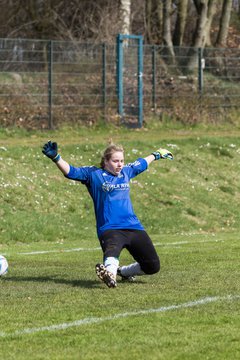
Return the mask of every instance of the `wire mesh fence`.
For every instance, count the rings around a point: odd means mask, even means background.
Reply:
[[[22,39],[0,39],[0,126],[10,126],[14,125],[33,128],[52,128],[67,122],[71,124],[76,123],[92,125],[102,119],[113,122],[119,122],[118,107],[118,98],[116,82],[117,56],[116,46],[107,44],[86,44],[75,42],[30,40]],[[216,122],[222,119],[231,118],[239,114],[240,92],[239,84],[240,76],[240,49],[224,49],[208,48],[204,49],[182,48],[174,48],[174,52],[170,53],[168,47],[143,45],[143,102],[144,120],[155,113],[161,120],[164,115],[192,123],[207,120]],[[135,82],[131,80],[133,74],[129,74],[129,81],[124,81],[125,93],[138,95]],[[132,51],[130,47],[128,54]]]
[[[239,104],[240,90],[239,86],[240,74],[240,49],[219,49],[211,48],[201,49],[185,48],[183,47],[174,49],[174,57],[168,54],[165,47],[145,46],[144,63],[144,79],[145,95],[144,108],[148,110],[151,106],[154,111],[161,115],[167,114],[183,120],[189,123],[194,123],[205,120],[214,122],[218,122],[222,120],[230,119],[238,113],[240,109]]]

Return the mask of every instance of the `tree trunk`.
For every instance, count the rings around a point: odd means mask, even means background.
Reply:
[[[232,0],[225,0],[223,1],[222,12],[220,22],[220,26],[216,42],[216,46],[221,47],[225,47],[226,45],[227,40],[228,30],[231,14],[232,4]]]
[[[180,0],[178,6],[177,14],[177,18],[174,32],[173,39],[173,44],[176,46],[182,46],[183,42],[183,38],[185,29],[187,15],[188,7],[188,1],[190,0]]]
[[[202,47],[209,46],[213,45],[212,44],[210,34],[211,27],[214,15],[215,15],[217,8],[217,6],[218,0],[209,0],[208,2],[208,6],[207,19],[202,43]]]
[[[198,18],[192,44],[193,47],[204,47],[206,43],[206,41],[209,36],[210,29],[213,17],[215,13],[216,9],[216,4],[218,0],[201,0],[198,4],[197,10],[198,12]]]
[[[120,0],[120,14],[122,26],[121,32],[125,35],[129,35],[131,32],[131,0]]]
[[[161,44],[162,40],[163,16],[163,6],[162,1],[156,0],[145,0],[145,25],[147,42],[151,44]]]
[[[190,71],[194,70],[197,66],[198,62],[198,48],[204,48],[207,42],[210,38],[210,31],[212,20],[216,10],[216,5],[218,0],[201,0],[196,2],[197,6],[196,6],[198,13],[198,18],[194,35],[193,39],[192,48],[189,53],[189,60],[187,66],[187,70]]]
[[[172,0],[164,0],[163,9],[163,42],[167,49],[167,53],[171,56],[170,57],[171,62],[174,62],[174,57],[175,57],[172,39],[171,32],[171,16]]]
[[[147,40],[148,43],[153,43],[152,23],[153,22],[152,17],[152,0],[145,0],[145,36]]]

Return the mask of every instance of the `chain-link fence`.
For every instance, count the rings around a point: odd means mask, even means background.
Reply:
[[[27,40],[11,39],[0,39],[0,126],[10,126],[14,125],[35,128],[51,128],[66,123],[82,123],[90,125],[101,120],[119,122],[118,109],[118,95],[116,89],[116,46],[105,44],[94,45],[75,42]],[[216,122],[220,120],[236,116],[240,109],[240,90],[239,86],[240,74],[240,49],[210,49],[174,48],[172,53],[166,47],[143,45],[143,108],[145,120],[154,113],[160,118],[167,116],[173,116],[181,121],[192,123],[207,120]],[[133,85],[130,80],[127,84],[129,93]]]

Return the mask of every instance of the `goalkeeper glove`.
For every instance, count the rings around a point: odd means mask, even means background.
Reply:
[[[165,149],[161,148],[151,154],[154,155],[155,159],[155,160],[164,159],[168,159],[173,160],[173,154],[169,151]]]
[[[44,155],[45,155],[53,161],[55,162],[59,161],[60,157],[60,154],[58,154],[58,146],[56,142],[53,142],[49,141],[43,146],[43,150],[42,151]]]

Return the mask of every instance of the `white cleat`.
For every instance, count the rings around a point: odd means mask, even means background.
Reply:
[[[103,264],[97,264],[95,268],[96,269],[96,273],[100,280],[104,282],[109,288],[113,288],[117,286],[117,284],[115,276],[110,272],[109,272]]]

